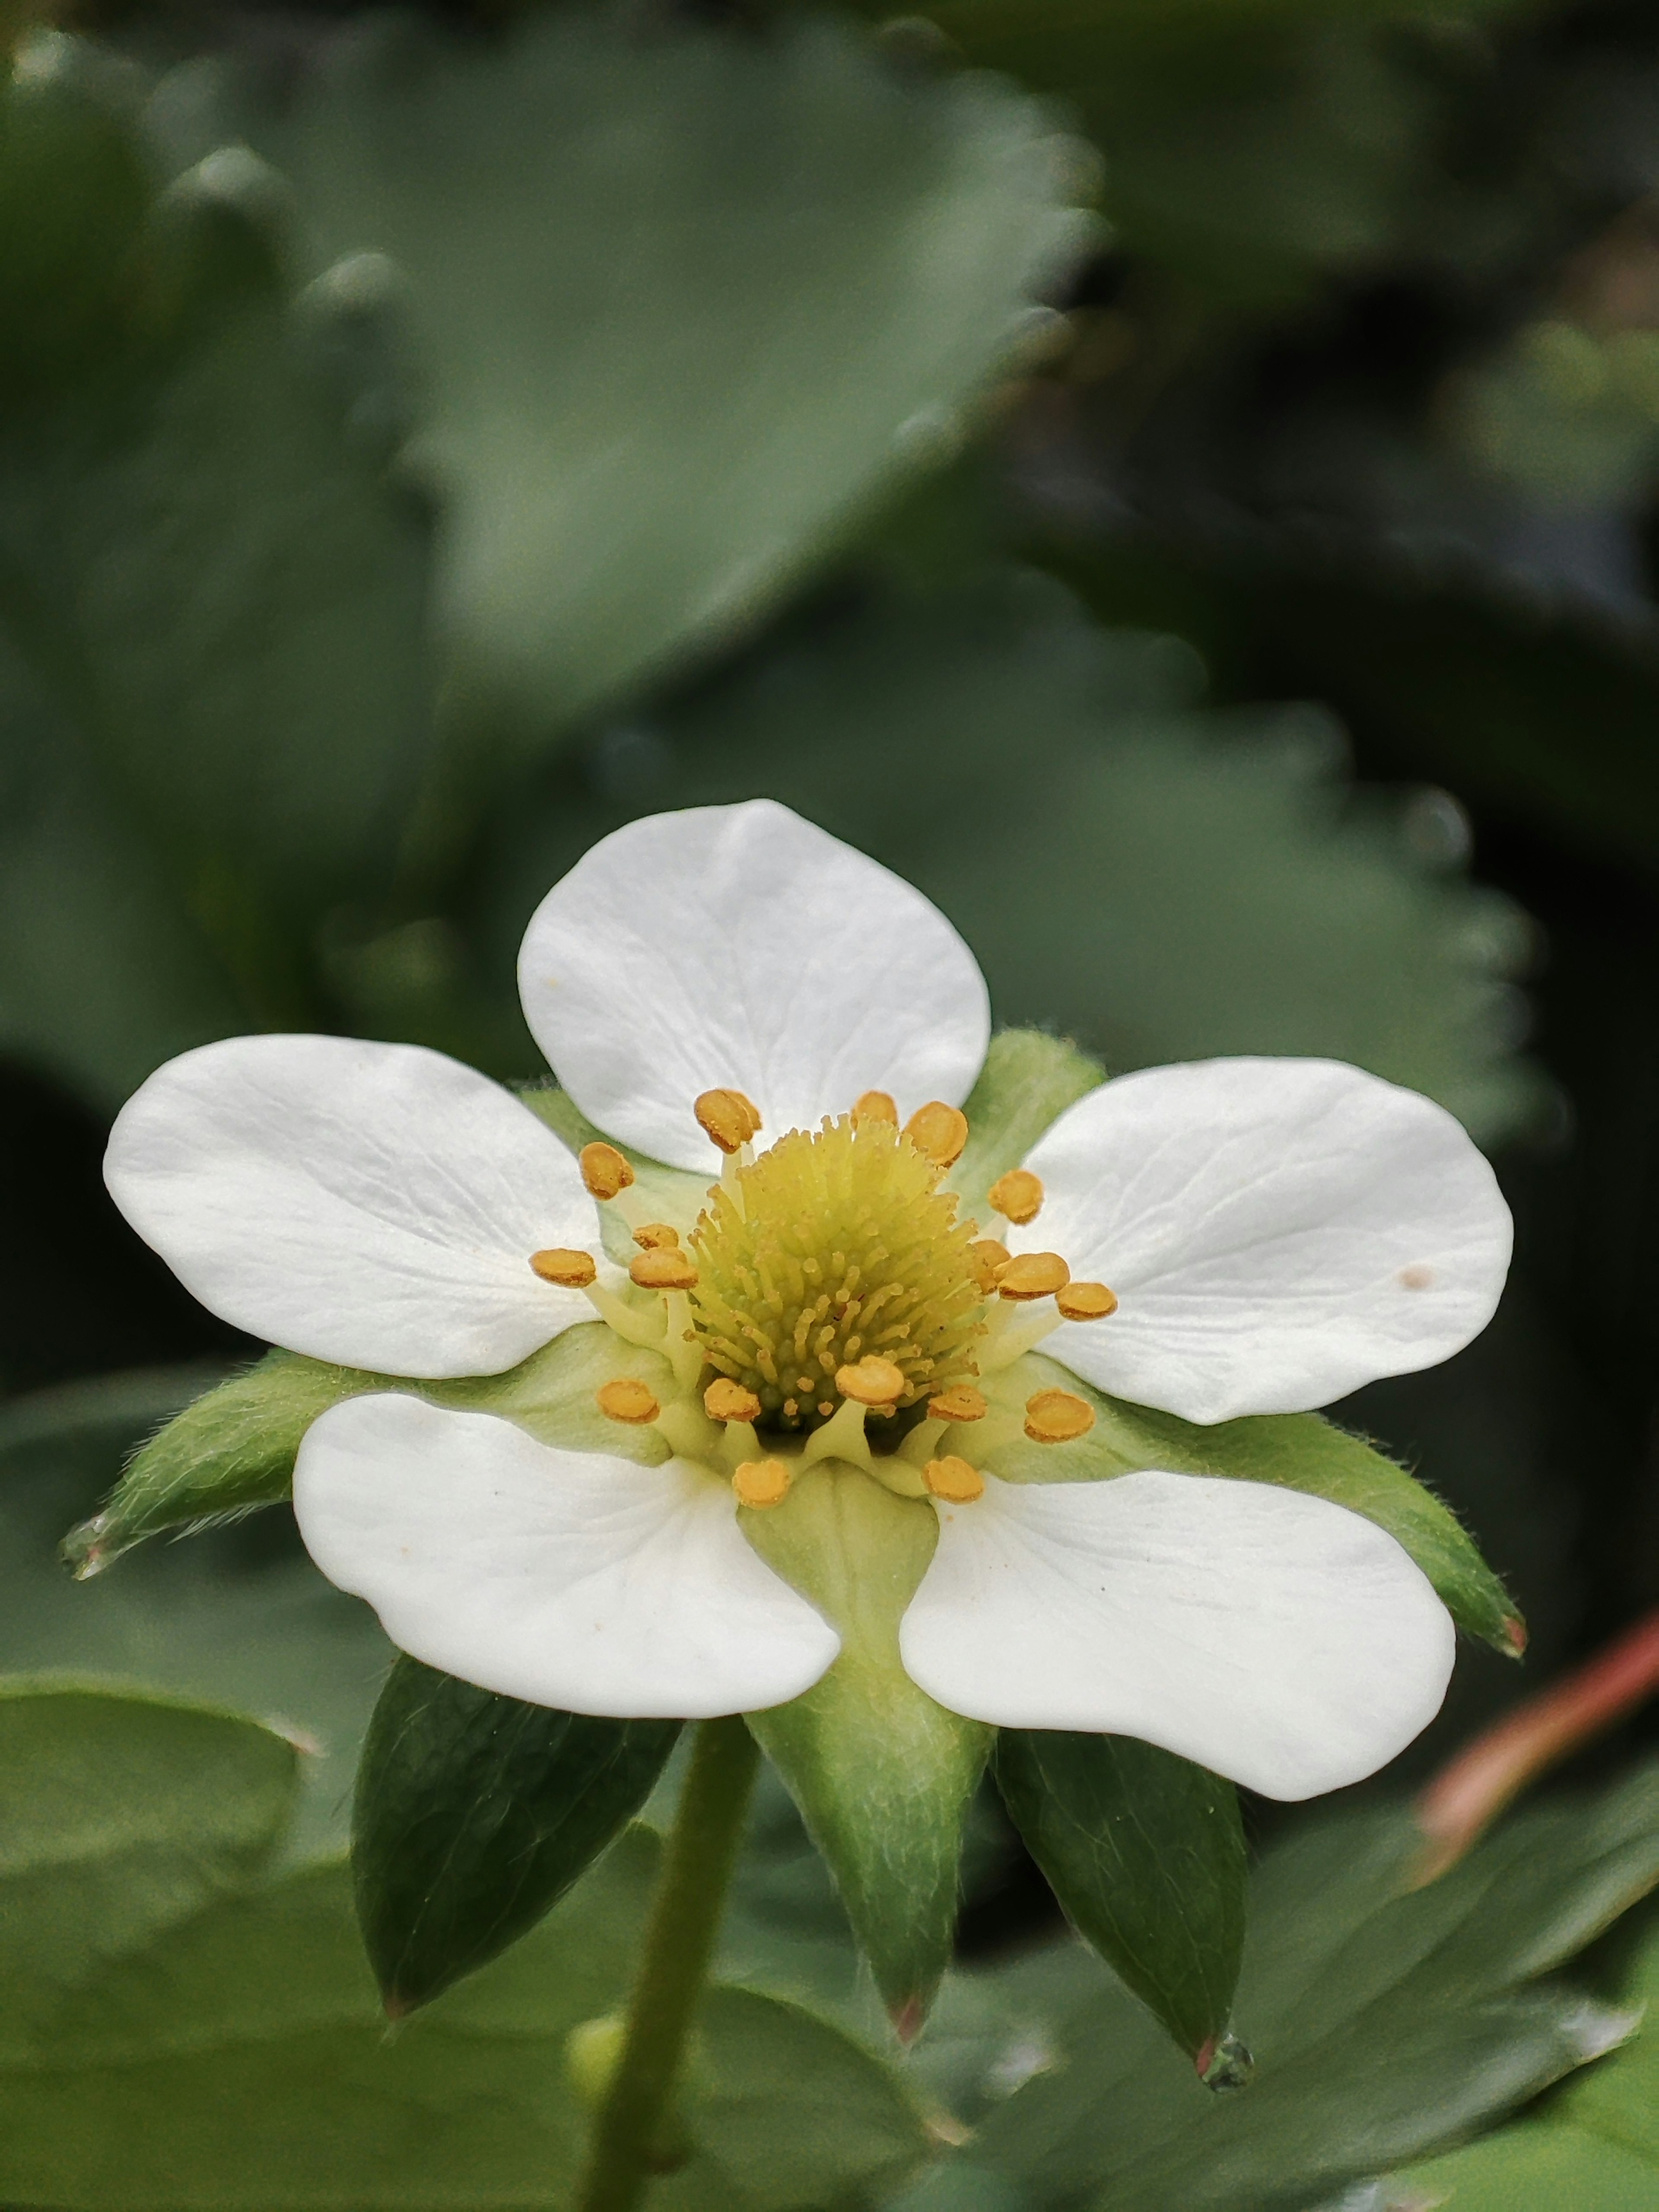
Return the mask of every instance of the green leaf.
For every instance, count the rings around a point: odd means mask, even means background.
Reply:
[[[520,1945],[388,2036],[353,1921],[348,1871],[331,1863],[264,1882],[246,1855],[235,1887],[221,1838],[258,1849],[272,1827],[265,1776],[235,1759],[252,1727],[208,1715],[193,1767],[149,1715],[177,1711],[131,1699],[125,1727],[92,1767],[64,1762],[50,1739],[8,1741],[8,1792],[27,1808],[33,1950],[8,1984],[0,2036],[0,2198],[79,2212],[176,2212],[179,2206],[257,2204],[267,2212],[517,2208],[570,2202],[588,2119],[565,2073],[564,2043],[573,2027],[614,2011],[623,1996],[659,1853],[648,1832],[631,1831]],[[755,1992],[714,1990],[699,2018],[687,2105],[693,2158],[663,2190],[664,2202],[750,2212],[817,2212],[826,2175],[842,2202],[864,2200],[917,2161],[927,2138],[906,2094],[884,2063],[829,2024]],[[123,1836],[167,1831],[184,1875],[149,1923],[120,1911]],[[89,1954],[87,1917],[69,1908],[101,1879],[117,1908],[108,1957]],[[121,1817],[106,1817],[103,1770],[125,1741],[133,1788]],[[175,1802],[185,1815],[167,1829],[163,1809]]]
[[[781,1506],[744,1516],[746,1531],[762,1557],[821,1610],[842,1637],[842,1650],[827,1674],[800,1698],[749,1717],[750,1728],[784,1778],[830,1869],[884,1999],[903,2033],[911,2034],[925,2015],[950,1954],[956,1921],[963,1820],[989,1750],[990,1730],[944,1710],[913,1683],[899,1660],[898,1624],[933,1554],[938,1529],[930,1507],[892,1494],[856,1469],[826,1461],[795,1484]]]
[[[1099,629],[1051,580],[1000,570],[963,588],[914,597],[890,591],[817,611],[669,712],[599,733],[581,767],[550,778],[538,807],[515,799],[488,869],[488,965],[507,974],[527,916],[550,882],[626,814],[770,794],[912,879],[959,927],[984,969],[999,1020],[1056,1030],[1114,1071],[1213,1054],[1264,1052],[1342,1058],[1436,1097],[1486,1142],[1514,1128],[1537,1109],[1539,1079],[1513,1056],[1514,968],[1528,938],[1509,902],[1427,865],[1396,815],[1351,793],[1340,775],[1340,736],[1326,714],[1304,707],[1204,713],[1194,702],[1202,671],[1176,641]]]
[[[1512,1658],[1525,1646],[1518,1607],[1449,1510],[1397,1463],[1316,1413],[1255,1416],[1206,1425],[1190,1425],[1174,1415],[1107,1398],[1056,1362],[1033,1352],[998,1379],[1000,1389],[1016,1406],[1038,1388],[1061,1388],[1085,1399],[1096,1412],[1096,1425],[1085,1437],[1061,1446],[1034,1444],[1018,1433],[997,1447],[996,1471],[1010,1480],[1097,1480],[1146,1467],[1269,1483],[1321,1496],[1370,1518],[1395,1538],[1421,1568],[1460,1626]]]
[[[1008,1030],[994,1036],[984,1066],[963,1109],[970,1126],[967,1146],[948,1180],[960,1195],[962,1213],[987,1222],[988,1191],[1000,1175],[1019,1164],[1058,1114],[1105,1079],[1106,1070],[1068,1042],[1034,1030]]]
[[[1550,1974],[1659,1881],[1659,1770],[1650,1766],[1594,1801],[1565,1799],[1506,1822],[1437,1883],[1412,1887],[1424,1840],[1406,1811],[1336,1817],[1306,1830],[1268,1857],[1255,1881],[1236,2019],[1259,2063],[1249,2093],[1224,2100],[1207,2094],[1134,2004],[1102,1972],[1095,1991],[1064,1996],[1041,2068],[980,2124],[972,2156],[1039,2203],[1109,2203],[1118,2212],[1284,2212],[1327,2203],[1349,2185],[1457,2141],[1603,2050],[1628,2028],[1628,2017],[1536,1978]]]
[[[7,1990],[0,2048],[27,2040],[39,2016],[59,1992],[76,1989],[106,1960],[147,1942],[258,1869],[270,1854],[294,1808],[297,1759],[292,1746],[268,1730],[218,1711],[104,1687],[9,1680],[0,1686],[0,1976]]]
[[[507,1948],[544,1917],[641,1808],[681,1731],[678,1721],[617,1721],[556,1711],[482,1690],[400,1655],[377,1704],[359,1766],[354,1820],[353,1863],[358,1922],[389,2013],[395,2018],[422,2004]]]
[[[659,21],[647,36],[622,18],[573,9],[525,12],[492,41],[443,39],[406,22],[337,39],[280,114],[225,78],[214,94],[199,61],[157,99],[184,160],[245,137],[293,179],[313,266],[351,259],[326,283],[347,293],[377,281],[406,308],[422,397],[409,455],[447,501],[439,611],[468,682],[516,710],[530,742],[602,696],[746,629],[878,499],[958,439],[962,419],[1028,337],[1034,291],[1073,256],[1080,235],[1047,116],[1010,88],[981,77],[926,82],[890,69],[855,27],[823,20],[775,21],[763,36]]]
[[[1002,1730],[994,1753],[997,1781],[1011,1814],[1071,1922],[1145,2002],[1203,2071],[1227,2027],[1243,1952],[1247,1851],[1233,1785],[1178,1757],[1133,1739],[1052,1731]]]

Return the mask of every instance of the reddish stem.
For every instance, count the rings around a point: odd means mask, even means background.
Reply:
[[[1456,1755],[1422,1794],[1416,1811],[1429,1846],[1417,1871],[1419,1882],[1431,1881],[1457,1861],[1504,1808],[1540,1773],[1609,1728],[1659,1690],[1659,1609],[1639,1620],[1592,1659],[1548,1690],[1522,1704]]]

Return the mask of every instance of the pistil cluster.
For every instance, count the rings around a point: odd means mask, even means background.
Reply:
[[[741,1091],[717,1089],[696,1100],[696,1120],[722,1158],[722,1172],[685,1243],[671,1224],[632,1220],[631,1299],[600,1285],[590,1255],[562,1249],[536,1252],[530,1265],[544,1279],[585,1290],[613,1329],[667,1356],[678,1389],[667,1405],[641,1380],[617,1377],[599,1391],[600,1410],[622,1425],[655,1424],[676,1453],[724,1465],[742,1504],[758,1510],[781,1504],[801,1468],[830,1456],[858,1464],[898,1493],[969,1504],[984,1492],[977,1460],[1014,1431],[980,1388],[1065,1320],[1100,1320],[1116,1308],[1104,1284],[1073,1281],[1065,1259],[1049,1251],[1011,1255],[1006,1243],[963,1219],[945,1179],[966,1146],[967,1122],[958,1109],[934,1101],[901,1126],[893,1100],[872,1091],[814,1131],[792,1130],[757,1154],[761,1115]],[[1028,1399],[1018,1425],[1031,1441],[1061,1444],[1087,1433],[1095,1416],[1084,1398],[1049,1389]],[[598,1200],[629,1206],[635,1176],[618,1149],[596,1141],[581,1152],[583,1182]],[[1038,1176],[1016,1169],[992,1187],[990,1206],[1005,1221],[1023,1226],[1038,1216],[1044,1197]]]

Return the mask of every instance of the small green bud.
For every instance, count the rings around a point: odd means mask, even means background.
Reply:
[[[627,2033],[627,2021],[621,2014],[614,2014],[581,2022],[567,2035],[564,2055],[567,2076],[575,2094],[588,2109],[596,2111],[604,2101],[620,2062]]]

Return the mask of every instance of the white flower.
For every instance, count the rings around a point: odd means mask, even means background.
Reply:
[[[1066,1109],[995,1191],[1005,1241],[956,1222],[945,1181],[967,1131],[960,1114],[989,1042],[988,998],[971,953],[919,892],[783,809],[764,801],[640,820],[599,843],[546,897],[526,934],[519,979],[527,1021],[570,1099],[639,1164],[592,1145],[578,1159],[527,1105],[434,1052],[319,1036],[262,1036],[203,1047],[158,1071],[119,1116],[106,1170],[117,1204],[204,1304],[245,1330],[321,1360],[427,1381],[502,1373],[578,1322],[599,1328],[659,1379],[609,1384],[601,1407],[655,1438],[644,1455],[550,1445],[510,1419],[383,1389],[337,1404],[310,1429],[295,1475],[300,1528],[323,1571],[374,1604],[395,1643],[428,1662],[507,1695],[584,1712],[693,1717],[764,1708],[800,1694],[835,1661],[836,1631],[754,1550],[744,1531],[834,1458],[937,1516],[938,1543],[900,1630],[903,1665],[941,1705],[989,1723],[1137,1735],[1278,1797],[1304,1797],[1364,1776],[1402,1748],[1438,1708],[1452,1663],[1452,1623],[1418,1566],[1370,1521],[1302,1492],[1157,1470],[1066,1480],[1066,1443],[1094,1419],[1081,1395],[1031,1391],[1030,1346],[1101,1390],[1198,1422],[1316,1407],[1367,1381],[1444,1359],[1491,1318],[1507,1270],[1510,1224],[1489,1168],[1449,1115],[1417,1095],[1330,1061],[1241,1059],[1149,1070],[1106,1082]],[[1045,1442],[1059,1480],[1013,1480],[1008,1444]]]

